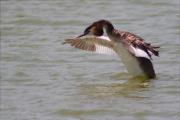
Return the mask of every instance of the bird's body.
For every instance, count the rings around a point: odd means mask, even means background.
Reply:
[[[143,71],[142,70],[139,66],[139,64],[135,56],[134,56],[126,49],[124,49],[123,45],[121,43],[117,43],[115,47],[114,48],[114,49],[118,55],[121,59],[121,60],[124,64],[128,71],[128,72],[134,76],[143,75]]]
[[[140,37],[134,34],[128,32],[116,30],[110,22],[106,20],[101,20],[96,22],[95,22],[91,25],[85,30],[83,35],[79,36],[78,38],[66,40],[65,43],[68,43],[77,48],[94,52],[106,54],[116,54],[119,56],[126,67],[129,73],[134,76],[145,76],[149,78],[155,78],[155,74],[153,66],[151,60],[152,60],[151,56],[154,55],[158,56],[158,51],[155,49],[159,47],[155,47],[148,43],[144,42],[144,40]],[[96,36],[96,37],[83,38],[81,37],[85,35],[89,33]],[[104,33],[103,28],[104,28],[108,36],[109,37],[100,36]]]

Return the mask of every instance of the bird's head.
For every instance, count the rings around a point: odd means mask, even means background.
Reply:
[[[87,35],[92,35],[99,36],[103,35],[103,22],[105,21],[102,20],[98,20],[100,21],[97,21],[93,23],[85,29],[83,34],[79,35],[77,38]]]

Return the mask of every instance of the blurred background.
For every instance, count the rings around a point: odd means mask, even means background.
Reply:
[[[1,82],[0,86],[1,90],[1,110],[0,115],[2,120],[153,120],[180,120],[180,0],[98,0],[20,0],[0,0],[1,16]],[[99,55],[75,49],[67,45],[61,45],[64,39],[74,37],[82,33],[87,26],[98,19],[106,19],[112,22],[116,28],[134,33],[142,37],[148,42],[160,46],[160,57],[154,57],[153,61],[157,77],[156,79],[143,84],[137,84],[139,80],[130,80],[125,68],[118,57],[114,56]]]

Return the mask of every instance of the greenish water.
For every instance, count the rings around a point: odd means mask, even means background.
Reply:
[[[97,0],[91,0],[87,1],[83,0],[48,0],[44,1],[40,0],[5,0],[1,2],[1,86],[1,105],[0,118],[3,120],[153,120],[176,120],[180,119],[180,11],[180,1],[176,0],[119,0],[105,1]],[[117,57],[111,56],[93,54],[66,46],[61,44],[66,38],[70,38],[79,35],[91,23],[102,18],[110,20],[114,24],[116,28],[132,32],[141,36],[147,41],[161,46],[160,53],[160,57],[153,58],[153,62],[157,75],[155,80],[145,82],[139,79],[133,79],[126,73],[126,69]]]

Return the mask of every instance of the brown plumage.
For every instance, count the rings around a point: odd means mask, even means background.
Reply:
[[[137,47],[143,50],[147,53],[150,58],[151,58],[151,53],[155,55],[155,56],[159,56],[159,51],[155,49],[160,48],[157,46],[153,46],[149,43],[147,43],[140,37],[136,35],[129,32],[121,31],[117,31],[116,29],[116,33],[119,34],[120,34],[120,39],[124,39],[125,40],[130,44],[132,44],[135,48]]]

